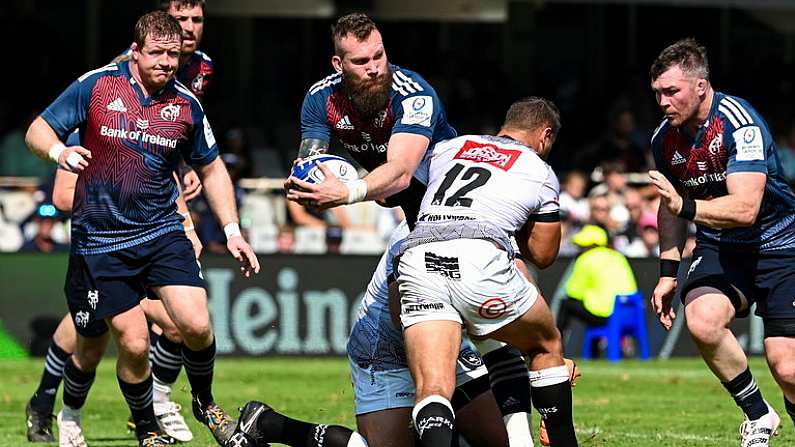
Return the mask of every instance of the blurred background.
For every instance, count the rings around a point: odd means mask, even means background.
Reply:
[[[661,49],[680,38],[694,36],[709,49],[712,83],[717,90],[745,98],[766,118],[777,139],[783,169],[791,182],[795,175],[795,0],[678,0],[672,1],[470,0],[295,0],[290,1],[208,0],[202,49],[215,61],[214,78],[203,103],[238,190],[241,222],[266,269],[250,283],[237,278],[225,252],[224,237],[200,198],[190,204],[205,250],[203,258],[221,353],[303,353],[341,354],[352,314],[400,213],[370,202],[310,216],[287,208],[281,186],[298,149],[300,105],[309,85],[331,73],[330,25],[337,16],[360,10],[372,15],[382,32],[390,62],[421,73],[436,89],[447,110],[450,123],[462,134],[495,132],[508,105],[521,96],[538,95],[553,99],[561,110],[563,127],[549,161],[559,175],[566,231],[558,264],[538,277],[546,297],[553,300],[565,286],[567,268],[579,251],[570,237],[586,224],[597,224],[608,232],[611,247],[629,257],[641,290],[648,296],[656,280],[657,229],[655,192],[647,185],[645,171],[651,167],[649,140],[661,117],[649,85],[648,68]],[[24,143],[24,132],[31,120],[80,74],[106,63],[129,46],[136,18],[159,5],[157,1],[43,0],[7,0],[0,5],[0,39],[6,42],[0,96],[0,253],[0,317],[6,330],[26,349],[47,333],[46,317],[62,314],[66,306],[61,291],[69,240],[69,217],[56,211],[50,204],[53,165],[31,156]],[[667,336],[649,325],[652,353],[661,353]],[[753,349],[756,331],[753,321],[743,323]],[[673,351],[693,352],[686,339]]]

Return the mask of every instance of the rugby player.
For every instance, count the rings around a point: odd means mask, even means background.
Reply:
[[[657,169],[649,173],[662,198],[658,213],[660,236],[660,279],[650,300],[662,325],[668,331],[676,315],[671,305],[677,285],[677,274],[689,222],[695,222],[697,229],[696,244],[685,283],[680,292],[688,329],[705,362],[745,414],[740,428],[742,446],[767,446],[780,423],[779,415],[764,399],[749,368],[747,357],[728,326],[734,319],[748,317],[750,304],[756,303],[756,314],[763,318],[765,354],[770,370],[783,392],[787,412],[795,419],[795,305],[795,198],[782,174],[775,144],[766,122],[746,100],[713,90],[711,83],[706,49],[693,39],[683,39],[664,49],[650,67],[651,86],[665,117],[651,140]]]
[[[332,28],[332,36],[335,52],[331,59],[335,73],[313,84],[305,96],[301,117],[301,139],[298,158],[327,152],[331,136],[336,137],[355,160],[370,172],[364,178],[344,185],[321,164],[327,179],[318,185],[311,185],[290,177],[285,186],[289,200],[324,209],[365,200],[378,200],[389,206],[400,206],[404,211],[409,227],[414,226],[427,179],[427,172],[421,164],[431,144],[456,136],[456,131],[448,124],[445,110],[434,89],[419,74],[389,63],[380,32],[370,18],[359,12],[340,17]],[[501,344],[491,344],[479,347],[491,377],[496,379],[493,389],[508,428],[512,447],[532,446],[532,437],[529,431],[530,393],[526,378],[516,371],[528,371],[519,353]],[[379,417],[358,417],[357,421],[360,433],[377,435],[385,422]],[[359,375],[361,381],[366,375]]]
[[[79,411],[93,380],[103,338],[110,328],[119,349],[117,372],[121,389],[131,409],[140,445],[165,445],[173,441],[159,429],[152,405],[152,379],[147,360],[148,338],[145,316],[139,304],[145,285],[160,297],[184,339],[182,353],[193,397],[194,416],[210,428],[221,444],[231,432],[231,419],[214,401],[211,388],[215,346],[210,323],[203,280],[191,246],[185,235],[174,202],[179,191],[171,174],[181,156],[198,171],[211,207],[227,233],[229,251],[242,263],[241,271],[247,276],[260,270],[255,254],[240,234],[231,182],[217,151],[214,136],[197,98],[175,79],[183,32],[177,20],[161,11],[143,15],[136,25],[132,60],[88,72],[71,85],[29,128],[26,140],[34,154],[56,160],[61,168],[79,173],[75,194],[70,263],[65,292],[78,335],[77,351],[64,365],[64,409],[60,415],[79,424]],[[66,147],[59,140],[78,127],[83,145]]]
[[[192,438],[192,433],[180,413],[180,406],[171,400],[171,387],[178,377],[182,364],[182,343],[178,332],[159,301],[145,300],[142,305],[149,319],[160,321],[158,333],[165,333],[164,337],[151,337],[158,334],[150,332],[152,369],[154,384],[154,409],[160,424],[169,435],[182,442],[189,442]],[[26,407],[27,439],[33,442],[54,442],[52,430],[55,396],[61,380],[65,359],[74,352],[77,335],[70,316],[66,314],[57,328],[47,353],[39,385]],[[209,56],[198,50],[203,35],[205,4],[204,0],[163,0],[160,7],[179,21],[183,34],[179,66],[176,77],[185,86],[200,100],[204,97],[212,77],[214,66]],[[202,246],[194,228],[185,200],[190,200],[200,193],[201,185],[195,172],[180,162],[184,190],[177,200],[178,212],[185,218],[183,225],[198,259]],[[77,175],[59,168],[56,174],[53,195],[56,206],[63,211],[71,212],[73,196]],[[70,146],[80,145],[78,132],[73,132],[65,143]],[[132,50],[128,48],[114,62],[128,61]]]
[[[463,325],[471,338],[496,340],[514,346],[528,356],[533,403],[544,419],[551,444],[556,447],[577,446],[572,417],[571,385],[562,354],[562,341],[545,301],[537,289],[515,266],[511,236],[515,234],[519,249],[528,261],[541,268],[549,266],[556,259],[560,243],[559,188],[557,177],[543,159],[549,154],[560,126],[558,109],[548,100],[532,97],[517,101],[510,108],[498,136],[462,136],[436,144],[429,155],[428,189],[423,198],[416,226],[402,244],[396,271],[401,300],[401,317],[409,366],[416,385],[416,395],[412,416],[422,447],[449,447],[456,427],[454,410],[450,402],[455,384],[455,366]]]

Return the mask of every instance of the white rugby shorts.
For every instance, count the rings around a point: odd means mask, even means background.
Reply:
[[[408,249],[399,259],[397,279],[401,296],[401,321],[404,328],[426,321],[447,320],[462,323],[470,334],[481,336],[489,334],[519,318],[532,307],[538,297],[538,290],[518,270],[506,252],[490,241],[477,239],[458,239],[446,241],[432,242]]]

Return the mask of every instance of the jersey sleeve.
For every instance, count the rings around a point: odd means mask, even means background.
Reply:
[[[214,135],[209,122],[201,107],[196,103],[192,103],[191,110],[193,117],[193,126],[188,142],[182,146],[182,155],[187,164],[194,166],[204,166],[215,160],[218,155],[218,149]]]
[[[51,104],[45,109],[41,116],[50,126],[55,132],[59,139],[63,141],[67,136],[70,133],[86,121],[92,89],[96,82],[96,76],[84,76],[75,81]]]
[[[393,89],[397,90],[399,94],[395,96],[391,105],[395,123],[391,134],[402,133],[420,134],[431,140],[438,121],[443,113],[443,107],[434,89],[424,79],[414,75],[409,76],[400,70],[396,70],[393,75]]]
[[[539,205],[537,209],[531,214],[530,219],[537,222],[558,222],[560,218],[559,181],[556,175],[550,167],[547,167],[548,174],[546,179],[539,189],[538,201]]]
[[[304,98],[301,113],[301,139],[318,139],[324,141],[330,141],[330,131],[326,117],[325,100],[326,96],[321,92],[310,93],[309,91]]]
[[[772,153],[775,149],[774,141],[766,123],[753,108],[742,100],[726,97],[721,103],[723,113],[726,118],[724,136],[727,153],[727,174],[739,172],[753,172],[768,173],[768,157],[773,157]]]

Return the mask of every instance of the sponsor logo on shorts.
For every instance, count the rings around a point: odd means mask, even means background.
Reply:
[[[692,262],[689,268],[687,275],[689,277],[701,262],[703,257],[701,256],[700,256]]]
[[[415,312],[428,311],[435,311],[444,309],[444,303],[423,303],[421,304],[408,304],[403,306],[403,311],[407,313]]]
[[[413,398],[415,395],[415,393],[411,392],[399,392],[395,393],[395,395],[396,398]]]
[[[99,300],[99,295],[98,290],[89,290],[87,294],[87,301],[90,307],[94,310],[95,310]]]
[[[448,257],[440,256],[426,251],[425,258],[426,271],[429,273],[437,273],[442,275],[451,279],[460,279],[461,277],[458,258],[454,257]]]
[[[471,369],[475,369],[483,365],[483,361],[479,353],[471,349],[466,349],[462,350],[459,354],[459,361],[465,366]]]
[[[496,319],[502,316],[506,313],[508,308],[508,304],[501,298],[493,298],[487,300],[480,305],[478,312],[481,317],[488,319]]]

